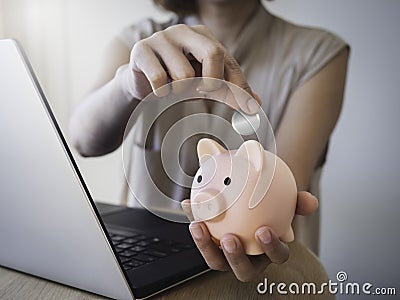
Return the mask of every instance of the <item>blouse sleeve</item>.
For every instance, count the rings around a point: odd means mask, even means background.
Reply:
[[[349,47],[349,45],[336,35],[327,31],[318,29],[313,29],[306,32],[302,40],[303,47],[307,48],[302,52],[303,54],[299,63],[299,77],[297,83],[298,87],[307,81],[322,69],[336,56],[344,49]]]

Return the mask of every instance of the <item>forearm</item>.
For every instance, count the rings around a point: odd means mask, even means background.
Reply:
[[[70,136],[72,143],[81,155],[86,156],[98,156],[106,154],[116,149],[121,145],[125,128],[131,114],[139,101],[133,97],[129,87],[128,81],[130,77],[128,66],[122,66],[116,73],[115,77],[106,84],[90,93],[76,109],[73,114],[70,121]]]

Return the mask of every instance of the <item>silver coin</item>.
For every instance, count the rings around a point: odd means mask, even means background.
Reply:
[[[253,115],[251,115],[247,114],[240,110],[239,111],[235,111],[232,117],[231,123],[234,130],[239,134],[243,136],[245,136],[253,134],[259,129],[260,125],[260,117],[258,113]]]

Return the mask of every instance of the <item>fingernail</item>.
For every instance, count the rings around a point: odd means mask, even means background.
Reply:
[[[234,253],[236,249],[236,242],[232,239],[226,239],[221,241],[222,247],[229,253]]]
[[[257,235],[262,243],[267,244],[269,244],[271,241],[271,235],[268,229],[266,228],[262,229],[257,232]]]
[[[189,226],[190,233],[191,232],[195,239],[201,239],[203,236],[203,231],[200,225],[193,223]]]
[[[247,106],[250,114],[254,114],[258,112],[259,112],[260,108],[260,107],[257,101],[253,98],[252,98],[247,101]]]

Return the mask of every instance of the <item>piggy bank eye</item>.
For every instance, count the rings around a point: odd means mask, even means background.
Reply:
[[[202,179],[202,175],[199,175],[197,178],[197,182],[200,183],[201,183]]]
[[[231,178],[230,177],[226,177],[224,180],[224,184],[227,186],[230,185],[231,181]]]

